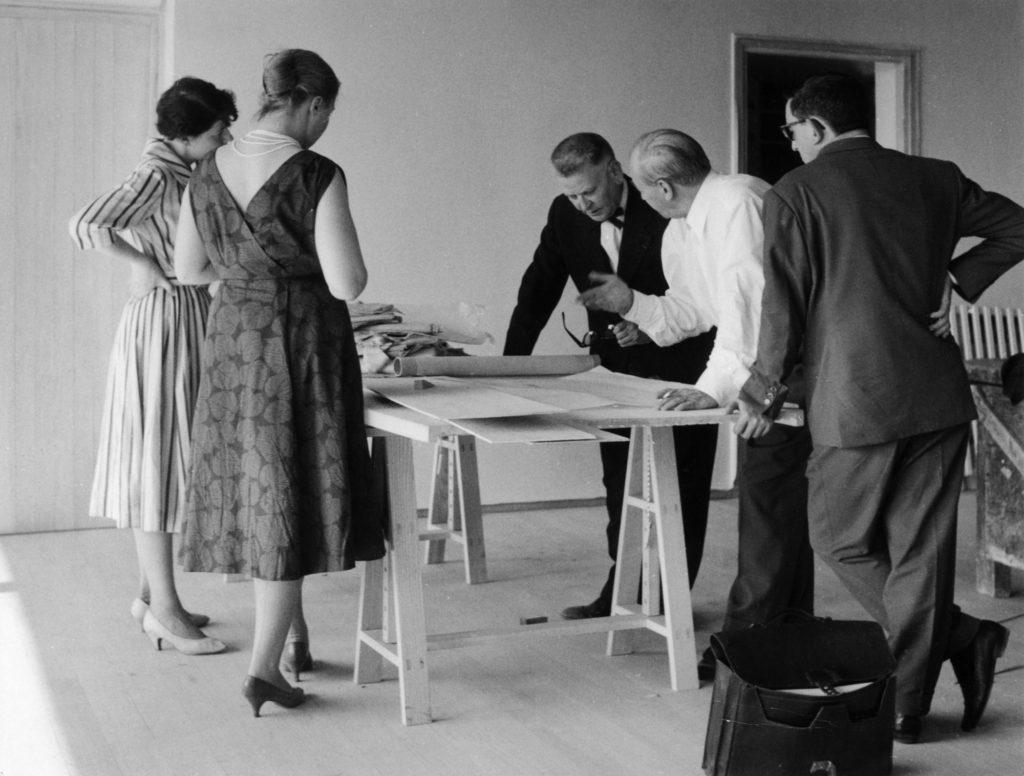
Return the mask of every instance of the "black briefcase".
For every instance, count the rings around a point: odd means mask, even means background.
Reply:
[[[775,622],[735,632],[721,632],[710,637],[717,663],[702,766],[709,776],[795,776],[883,776],[891,773],[895,692],[894,661],[881,626],[871,621],[837,621],[804,615],[799,621]]]

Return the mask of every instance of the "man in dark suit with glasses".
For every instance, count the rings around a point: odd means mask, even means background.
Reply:
[[[661,240],[667,221],[645,203],[621,167],[606,139],[593,133],[579,133],[564,139],[552,152],[551,159],[562,194],[553,201],[533,259],[523,276],[504,345],[504,355],[529,355],[560,299],[569,278],[580,293],[590,287],[589,273],[614,273],[638,293],[663,294],[668,287],[661,266]],[[692,383],[701,375],[714,342],[714,330],[668,347],[656,346],[632,324],[609,312],[587,310],[589,331],[579,338],[565,327],[574,343],[601,357],[601,364],[609,370],[647,378]],[[717,439],[717,425],[673,428],[675,443],[690,586],[697,576],[704,545],[711,480]],[[612,567],[598,597],[589,604],[568,607],[561,614],[571,620],[609,615],[625,480],[628,446],[620,443],[600,444],[608,516],[607,537]]]
[[[897,665],[895,740],[910,744],[919,741],[944,659],[950,659],[964,698],[963,731],[974,729],[982,717],[1009,634],[1005,626],[962,613],[954,603],[956,522],[964,459],[975,409],[960,351],[953,339],[934,337],[933,311],[952,275],[962,296],[972,302],[1001,274],[1024,258],[1024,208],[979,187],[950,162],[911,156],[882,148],[869,135],[870,99],[856,78],[829,75],[808,79],[787,103],[784,131],[806,164],[783,177],[764,199],[765,283],[757,361],[741,395],[740,434],[754,437],[767,430],[797,360],[805,366],[808,419],[814,447],[808,468],[810,544],[865,609],[885,627]],[[954,259],[961,238],[983,238]]]

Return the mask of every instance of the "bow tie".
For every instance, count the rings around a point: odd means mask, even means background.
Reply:
[[[615,211],[606,221],[610,223],[618,229],[622,229],[624,226],[624,209],[620,207],[615,210]]]

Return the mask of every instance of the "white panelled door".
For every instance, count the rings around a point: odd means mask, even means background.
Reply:
[[[127,297],[127,273],[105,256],[75,250],[67,234],[67,220],[80,205],[121,181],[137,161],[145,138],[155,131],[153,110],[157,93],[160,19],[157,10],[120,11],[0,4],[0,205],[0,491],[0,534],[110,526],[108,521],[88,518],[87,511],[108,357],[120,311]]]

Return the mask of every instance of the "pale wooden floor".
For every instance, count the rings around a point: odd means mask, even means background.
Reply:
[[[209,575],[182,575],[180,585],[187,605],[214,616],[208,632],[234,646],[225,654],[191,659],[172,651],[156,652],[127,615],[134,577],[131,537],[127,532],[99,531],[0,537],[0,776],[186,776],[494,775],[623,776],[635,774],[698,775],[711,689],[671,693],[663,647],[652,633],[642,654],[605,658],[603,637],[593,634],[472,647],[430,654],[434,724],[410,729],[399,724],[397,682],[360,687],[351,683],[358,573],[309,578],[306,599],[318,669],[301,683],[314,697],[302,708],[288,712],[268,704],[264,718],[254,719],[240,694],[251,626],[250,586]],[[565,605],[587,601],[605,575],[601,508],[487,515],[485,525],[491,583],[470,588],[463,584],[460,565],[453,562],[426,569],[428,622],[435,632],[517,623],[521,616],[554,615]],[[974,593],[968,552],[973,531],[973,495],[963,498],[960,600],[969,611],[1006,622],[1014,634],[982,726],[970,735],[959,735],[960,698],[948,667],[944,670],[923,744],[895,748],[897,776],[932,774],[1004,776],[1024,773],[1024,598],[991,600]],[[716,627],[734,567],[735,500],[713,502],[711,540],[694,595],[699,643]],[[862,617],[828,571],[820,571],[819,611],[841,617]]]

